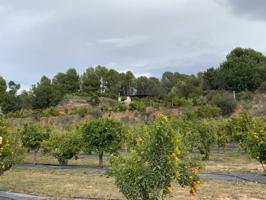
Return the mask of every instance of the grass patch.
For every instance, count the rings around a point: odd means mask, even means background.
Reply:
[[[125,199],[115,186],[113,178],[108,178],[105,174],[96,172],[91,172],[79,170],[62,170],[40,169],[33,169],[15,168],[5,173],[0,180],[0,188],[4,190],[15,192],[21,192],[29,194],[53,197],[51,199],[57,199],[86,198],[120,199]],[[202,184],[199,187],[197,198],[193,198],[189,193],[189,188],[182,188],[176,185],[174,187],[174,191],[168,199],[173,200],[206,199],[207,200],[226,200],[237,199],[241,200],[252,199],[252,200],[265,199],[266,193],[266,185],[253,183],[210,180],[204,180]]]
[[[214,154],[216,155],[211,154],[209,161],[205,161],[204,164],[204,171],[207,172],[248,172],[259,173],[263,173],[263,170],[260,163],[259,162],[255,160],[250,158],[248,155],[237,152],[233,152],[230,154],[220,154],[222,155]]]
[[[78,159],[72,159],[68,160],[68,164],[71,165],[79,165],[94,166],[98,166],[99,164],[98,157],[96,156],[94,156],[80,155]],[[39,154],[37,159],[38,163],[47,164],[58,164],[58,161],[54,157],[46,155]],[[24,159],[23,162],[26,163],[34,163],[34,157],[32,153],[27,153],[29,154],[26,154]],[[104,158],[104,166],[109,166],[109,162],[108,159]]]

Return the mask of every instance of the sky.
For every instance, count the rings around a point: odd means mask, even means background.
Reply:
[[[265,41],[266,29],[266,0],[260,0],[11,0],[0,0],[0,75],[9,80],[13,80],[19,83],[26,89],[38,81],[43,74],[52,77],[57,73],[66,71],[69,67],[75,67],[81,75],[88,66],[103,65],[121,72],[131,70],[138,76],[143,75],[159,77],[163,72],[168,71],[193,74],[203,71],[210,67],[215,67],[225,60],[226,55],[235,47],[252,48],[266,54],[266,45]]]

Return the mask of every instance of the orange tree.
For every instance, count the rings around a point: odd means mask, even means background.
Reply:
[[[198,150],[203,157],[204,160],[208,160],[210,155],[211,147],[219,143],[219,145],[223,146],[222,141],[226,139],[227,138],[223,138],[224,134],[223,134],[221,129],[219,128],[220,126],[215,119],[206,119],[188,118],[190,119],[184,118],[180,118],[182,119],[177,119],[173,120],[173,127],[175,127],[182,137],[185,144],[186,148],[189,148],[189,151],[193,151]]]
[[[160,116],[156,121],[148,125],[143,125],[141,129],[142,134],[136,134],[137,136],[132,143],[129,153],[125,154],[117,154],[112,156],[110,174],[115,177],[116,184],[127,199],[134,200],[155,200],[164,199],[167,195],[173,191],[172,184],[177,181],[182,186],[188,185],[191,186],[191,193],[196,194],[196,185],[199,184],[199,178],[191,168],[187,166],[189,162],[185,162],[182,160],[185,156],[182,152],[180,147],[182,147],[180,138],[177,132],[172,127],[169,119],[164,116]]]
[[[81,147],[81,142],[80,135],[73,131],[69,130],[62,131],[56,130],[54,130],[50,136],[48,140],[43,141],[41,144],[42,152],[45,154],[49,154],[56,158],[58,161],[60,165],[67,165],[69,159],[71,159],[77,156],[80,151]]]
[[[266,173],[266,124],[265,120],[266,119],[253,117],[247,113],[243,112],[237,117],[232,118],[230,122],[230,127],[233,138],[239,143],[240,147],[252,157],[260,162],[263,168],[265,173]]]
[[[47,127],[41,127],[34,124],[24,124],[24,125],[20,131],[22,142],[23,145],[28,151],[33,150],[34,152],[34,164],[38,163],[37,162],[37,154],[41,146],[41,143],[49,138],[51,130]]]
[[[13,164],[19,160],[20,156],[19,156],[22,152],[21,146],[18,135],[13,133],[13,135],[10,130],[9,132],[2,116],[0,116],[0,175],[4,173],[4,171],[5,171],[11,168]]]
[[[115,120],[109,119],[95,119],[97,120],[92,120],[87,122],[83,125],[81,129],[82,145],[84,151],[87,152],[94,152],[98,153],[99,157],[99,166],[103,168],[103,156],[104,152],[111,153],[113,153],[120,149],[123,141],[124,139],[123,130],[123,126],[121,122]]]

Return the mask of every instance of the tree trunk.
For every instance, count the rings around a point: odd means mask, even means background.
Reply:
[[[262,167],[264,171],[265,176],[266,174],[266,169],[263,163],[261,162]]]
[[[68,163],[66,159],[58,158],[59,165],[63,166],[66,165],[68,164],[66,163]]]
[[[99,155],[99,165],[102,169],[103,167],[103,152],[100,152]]]
[[[37,158],[38,150],[34,150],[34,165],[38,164],[37,163]]]

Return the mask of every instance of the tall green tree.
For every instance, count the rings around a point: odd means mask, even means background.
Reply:
[[[66,73],[59,73],[53,78],[52,83],[52,84],[54,88],[55,99],[56,103],[57,103],[62,100],[62,99],[66,94],[70,94],[78,92],[80,89],[80,80],[79,76],[77,72],[74,68],[70,68]]]
[[[81,91],[86,94],[91,95],[99,95],[101,90],[101,80],[98,76],[95,70],[95,68],[91,67],[89,68],[87,68],[85,73],[82,75],[81,80]]]
[[[17,93],[20,88],[20,84],[16,84],[14,81],[10,81],[8,84],[8,86],[9,90],[7,91],[5,97],[4,95],[3,101],[1,105],[2,105],[2,110],[4,113],[13,112],[21,109],[21,103],[19,98],[17,94]]]
[[[51,82],[51,81],[48,77],[44,76],[43,76],[40,81],[35,86],[34,84],[32,88],[33,96],[33,108],[36,109],[41,109],[56,105],[55,104],[54,89]]]

